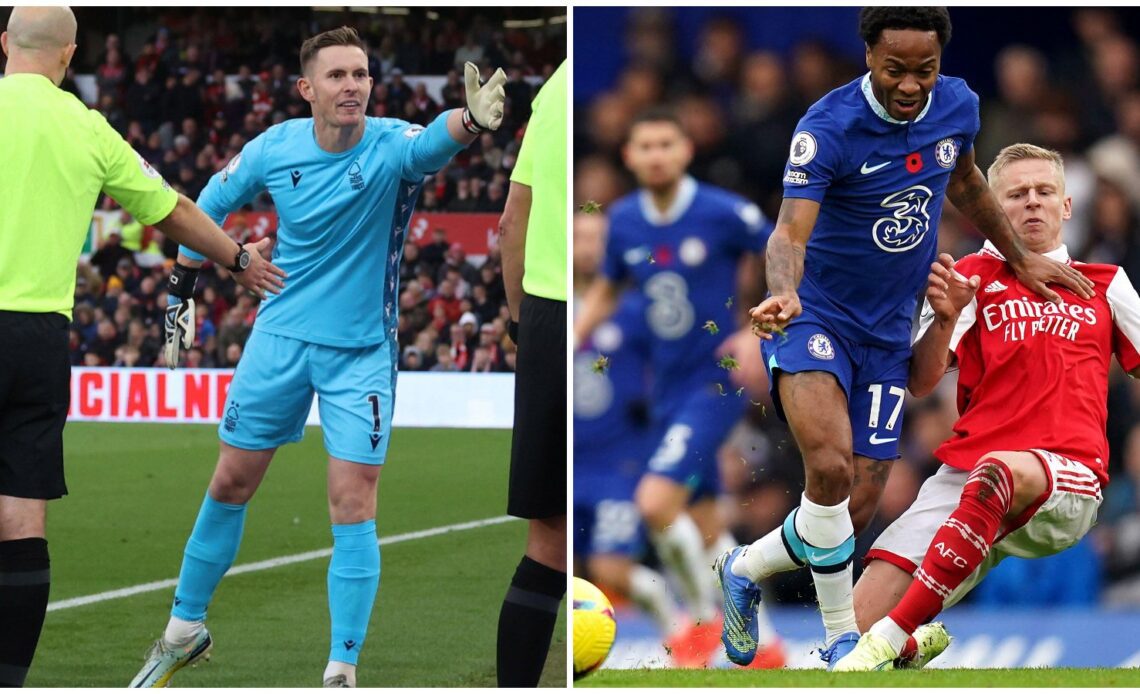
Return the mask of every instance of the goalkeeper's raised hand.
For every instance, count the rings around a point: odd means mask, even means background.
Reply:
[[[463,125],[466,130],[474,134],[486,130],[497,130],[502,123],[505,99],[505,91],[504,86],[507,78],[502,68],[498,68],[488,81],[480,87],[478,66],[471,62],[465,62],[464,69],[467,107],[463,114]]]

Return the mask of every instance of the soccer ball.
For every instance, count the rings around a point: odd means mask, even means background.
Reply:
[[[573,633],[574,679],[576,680],[592,672],[600,666],[608,655],[613,644],[616,632],[616,624],[613,607],[605,595],[594,585],[583,579],[575,577],[572,590],[573,606]]]

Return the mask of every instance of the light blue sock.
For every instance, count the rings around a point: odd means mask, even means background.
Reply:
[[[380,579],[380,550],[377,539],[375,519],[355,524],[332,525],[334,545],[328,573],[328,591],[331,628],[331,647],[329,660],[356,665],[364,641]]]
[[[799,506],[790,512],[786,518],[782,526],[783,532],[784,545],[799,566],[804,566],[807,562],[807,556],[806,549],[803,542],[795,528],[795,519]]]
[[[216,501],[207,493],[200,509],[195,525],[187,542],[171,614],[175,617],[189,621],[201,621],[205,619],[207,607],[222,577],[232,564],[237,554],[243,532],[246,509],[246,504],[229,504]]]

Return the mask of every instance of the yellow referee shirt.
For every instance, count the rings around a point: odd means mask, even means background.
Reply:
[[[532,187],[532,201],[526,236],[523,288],[527,294],[560,301],[567,301],[567,178],[566,174],[567,152],[567,84],[564,61],[541,89],[533,103],[533,112],[510,180]]]
[[[34,313],[57,312],[71,318],[77,263],[100,191],[106,192],[143,224],[153,224],[169,216],[179,198],[158,173],[138,155],[98,112],[90,110],[71,94],[56,87],[49,79],[39,74],[19,73],[0,78],[0,282],[0,310]]]

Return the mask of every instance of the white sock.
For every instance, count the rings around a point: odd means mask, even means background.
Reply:
[[[715,575],[705,563],[704,543],[699,530],[689,514],[682,512],[664,530],[652,534],[652,538],[662,562],[674,571],[679,578],[684,600],[694,621],[703,623],[715,617],[720,598]]]
[[[720,555],[735,548],[739,544],[734,536],[728,530],[724,530],[720,534],[705,551],[707,564],[711,566]]]
[[[188,621],[177,617],[171,616],[164,633],[163,639],[168,646],[180,647],[186,645],[195,638],[204,628],[204,621]]]
[[[801,497],[801,504],[795,519],[795,528],[801,539],[814,547],[823,549],[837,547],[853,536],[854,530],[848,510],[849,497],[834,506],[823,506],[810,501],[805,492]]]
[[[880,636],[889,642],[897,656],[901,652],[910,636],[906,631],[899,626],[888,616],[883,618],[870,627],[869,632]]]
[[[812,573],[826,633],[824,642],[829,645],[841,634],[858,630],[853,603],[853,575],[849,560],[843,570],[836,572],[822,572],[812,567]],[[848,509],[849,498],[833,506],[823,506],[810,501],[805,494],[801,497],[801,505],[795,519],[796,531],[804,542],[816,548],[824,549],[840,547],[853,536],[853,526]]]
[[[348,684],[352,687],[356,687],[356,666],[352,664],[336,661],[329,661],[323,674],[322,681],[326,680],[336,675],[342,674],[347,677]]]
[[[730,569],[735,575],[747,578],[755,583],[759,582],[777,573],[793,570],[800,566],[788,552],[782,539],[783,528],[782,524],[744,549],[734,562],[730,565]]]
[[[669,636],[676,632],[682,624],[664,576],[646,566],[638,564],[633,567],[630,576],[630,598],[649,614],[664,635]]]
[[[853,605],[853,576],[851,564],[849,562],[842,571],[834,573],[822,573],[812,570],[812,575],[825,629],[825,644],[829,646],[841,635],[848,632],[859,632]]]

